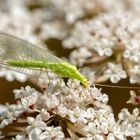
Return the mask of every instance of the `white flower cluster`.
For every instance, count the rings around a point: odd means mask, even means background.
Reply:
[[[27,80],[27,76],[21,73],[16,72],[2,68],[0,70],[0,77],[4,77],[7,79],[5,80],[11,81],[15,80],[15,79],[21,82],[25,82]]]
[[[122,110],[119,115],[119,118],[121,129],[127,137],[129,137],[127,136],[133,137],[134,140],[136,140],[140,139],[140,113],[138,108],[135,108],[132,113],[132,114],[127,110],[129,109],[122,109]]]
[[[50,139],[54,139],[58,140],[56,139],[62,140],[64,137],[64,135],[61,129],[61,127],[51,127],[47,126],[45,122],[41,120],[43,119],[39,116],[35,117],[37,118],[29,117],[28,116],[28,121],[27,119],[29,126],[27,126],[26,131],[28,135],[29,139],[30,140],[41,140]]]
[[[97,12],[97,14],[104,10],[111,7],[113,3],[111,2],[105,2],[102,0],[87,0],[89,1],[82,0],[74,1],[76,0],[71,0],[67,1],[63,0],[56,1],[56,0],[49,0],[45,1],[42,1],[42,4],[39,0],[39,5],[43,5],[41,6],[44,8],[35,10],[35,13],[32,13],[36,15],[35,17],[37,22],[37,25],[40,29],[40,36],[44,39],[52,37],[53,38],[63,39],[64,38],[68,35],[71,28],[78,20],[82,19],[87,16],[94,16]],[[37,5],[37,2],[35,1],[32,1],[28,2],[28,6]],[[46,14],[43,13],[45,12]],[[40,19],[39,21],[37,20]]]
[[[84,48],[89,49],[89,52],[94,51],[96,51],[99,55],[100,56],[108,56],[112,55],[112,48],[115,47],[116,40],[114,37],[113,39],[112,30],[110,30],[110,27],[107,27],[108,21],[103,21],[108,19],[105,18],[108,18],[107,15],[102,15],[100,16],[92,19],[88,21],[81,21],[77,22],[71,36],[69,38],[65,39],[63,43],[65,47],[71,48],[76,47],[80,48],[82,47],[86,47]]]
[[[108,63],[108,68],[105,72],[104,74],[108,79],[109,77],[112,83],[116,83],[122,79],[126,79],[127,78],[127,74],[126,73],[122,68],[121,64],[118,64]]]
[[[1,121],[0,125],[0,129],[1,129],[9,125],[10,124],[11,124],[15,121],[16,121],[18,116],[25,111],[25,110],[21,104],[19,103],[16,104],[3,106],[2,108],[4,109],[0,112],[0,117],[2,121]]]
[[[29,125],[24,126],[26,130],[26,132],[23,131],[22,134],[17,134],[13,140],[50,140],[48,139],[62,140],[66,139],[70,140],[74,138],[81,140],[88,140],[92,139],[99,140],[106,140],[104,139],[113,140],[126,140],[130,136],[135,140],[139,138],[140,122],[138,109],[134,109],[132,115],[124,108],[119,115],[119,119],[116,121],[112,110],[108,104],[108,96],[95,87],[89,87],[85,88],[80,85],[79,81],[72,81],[70,78],[66,86],[63,81],[53,82],[53,80],[50,84],[51,86],[51,90],[50,87],[42,93],[28,86],[14,91],[16,100],[18,98],[18,103],[14,105],[3,106],[0,114],[1,124],[0,122],[1,129],[10,124],[15,123],[20,124],[21,122],[25,122]],[[12,127],[16,127],[16,125]]]

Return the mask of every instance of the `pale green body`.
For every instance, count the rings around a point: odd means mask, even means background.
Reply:
[[[18,71],[22,73],[24,69],[29,70],[27,69],[31,70],[34,68],[45,68],[50,70],[56,74],[63,77],[69,77],[77,79],[81,81],[84,86],[87,86],[88,83],[86,78],[78,71],[76,67],[49,53],[45,50],[38,47],[26,41],[7,34],[0,33],[0,62],[1,66],[5,67],[9,69],[14,70]],[[27,70],[25,74],[29,74]]]
[[[87,86],[87,79],[78,71],[76,67],[65,62],[53,62],[37,61],[9,61],[8,64],[12,66],[18,67],[29,68],[45,68],[50,70],[58,75],[62,77],[70,77],[80,80],[82,83],[83,84],[86,86]]]

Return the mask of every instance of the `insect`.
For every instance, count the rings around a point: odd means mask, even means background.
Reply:
[[[9,69],[18,71],[22,73],[23,71],[23,69],[30,70],[37,68],[42,69],[47,69],[56,74],[62,77],[69,77],[74,78],[80,80],[82,84],[86,87],[88,84],[88,82],[86,78],[77,70],[76,66],[72,65],[57,57],[49,53],[45,50],[34,45],[26,41],[10,35],[4,33],[0,33],[0,63],[1,65],[6,67]],[[27,72],[26,72],[27,74],[29,73]]]

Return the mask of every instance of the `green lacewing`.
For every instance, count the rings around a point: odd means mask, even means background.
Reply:
[[[44,49],[38,47],[26,41],[5,33],[0,33],[0,65],[12,70],[14,70],[23,73],[24,69],[26,69],[26,74],[30,74],[28,70],[30,70],[38,68],[41,70],[43,69],[47,69],[56,74],[62,77],[69,77],[74,78],[80,80],[83,85],[86,86],[88,85],[88,82],[86,78],[77,70],[76,66],[72,65],[69,63],[49,53]]]

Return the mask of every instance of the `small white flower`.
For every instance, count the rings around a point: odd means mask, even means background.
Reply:
[[[21,98],[21,103],[22,103],[24,107],[28,107],[35,104],[38,98],[38,94],[39,93],[35,92],[33,93],[29,96]]]
[[[130,83],[135,84],[136,83],[140,83],[140,66],[138,65],[134,65],[133,67],[129,69],[129,73],[131,74],[129,74],[130,78]]]
[[[12,122],[18,119],[16,118],[17,116],[15,118],[14,112],[11,112],[7,111],[7,115],[5,116],[5,120],[4,118],[0,124],[0,128],[3,128],[8,125],[14,123]]]
[[[40,115],[43,121],[47,121],[50,117],[50,115],[47,111],[46,109],[42,109],[40,112]]]
[[[3,119],[0,125],[0,128],[3,128],[9,124],[9,120],[8,119],[4,119],[4,121]]]
[[[47,97],[47,94],[45,98],[45,96],[42,96],[43,101],[44,99],[44,104],[46,105],[47,109],[52,109],[56,107],[59,107],[57,106],[61,103],[60,102],[57,96],[53,94]]]
[[[94,139],[95,140],[104,140],[104,137],[101,135],[97,134],[93,137]]]
[[[99,56],[111,56],[113,53],[112,49],[114,46],[115,45],[113,41],[106,39],[102,39],[100,40],[95,43],[94,51],[95,50],[98,52]]]
[[[130,98],[127,102],[127,103],[131,103],[131,104],[135,105],[139,104],[136,102],[136,97],[137,97],[135,92],[134,91],[130,91],[131,98],[130,96]]]
[[[26,131],[29,134],[32,130],[34,130],[35,128],[38,128],[37,130],[41,131],[40,130],[45,130],[47,126],[46,124],[44,121],[42,121],[42,119],[38,116],[36,118],[30,117],[27,118],[28,124],[29,124],[29,126],[27,126]],[[39,130],[39,129],[41,129]],[[36,131],[36,130],[35,130]]]
[[[68,109],[63,105],[65,104],[60,104],[57,109],[57,114],[58,114],[62,117],[66,117],[68,112]]]
[[[27,137],[26,139],[24,135],[18,135],[14,138],[11,139],[14,140],[28,140]]]
[[[31,94],[37,91],[35,89],[30,87],[31,86],[26,86],[25,88],[21,87],[21,89],[16,89],[13,91],[15,95],[16,99],[23,98],[23,97],[33,95]]]
[[[86,113],[85,116],[89,121],[89,118],[92,122],[94,120],[95,116],[95,110],[92,108],[88,108],[85,113]]]
[[[1,115],[5,112],[7,111],[7,107],[5,105],[1,105],[0,103],[0,115]]]
[[[28,108],[30,106],[34,105],[38,99],[39,93],[34,89],[29,86],[26,86],[24,90],[24,88],[22,88],[19,90],[15,90],[13,91],[15,94],[16,99],[20,98],[21,100],[22,105],[26,108]]]
[[[108,68],[104,73],[109,79],[110,77],[110,79],[112,83],[116,83],[120,81],[122,79],[126,79],[127,77],[127,76],[126,72],[122,69],[122,65],[120,64],[118,64],[108,63]]]
[[[139,60],[140,56],[140,44],[139,40],[131,39],[133,40],[130,40],[129,44],[126,45],[126,48],[123,55],[124,57],[125,58],[131,61],[133,61],[137,63],[138,61],[139,63],[140,58]]]
[[[68,111],[68,115],[71,122],[76,123],[74,122],[82,123],[80,124],[85,123],[83,124],[87,123],[87,118],[86,120],[85,115],[84,111],[83,111],[78,107],[74,108],[76,109],[70,110]]]
[[[97,127],[95,123],[93,122],[89,122],[83,129],[84,131],[92,134],[96,134],[97,130]]]
[[[33,128],[35,129],[32,129],[28,135],[29,135],[28,138],[29,136],[29,140],[40,140],[41,129],[37,128]]]
[[[79,64],[77,65],[81,66],[87,61],[85,60],[92,56],[92,53],[87,49],[83,47],[82,47],[80,48],[79,49],[72,52],[70,56],[71,63],[74,64]]]
[[[39,140],[46,140],[44,139],[48,140],[46,139],[50,140],[49,139],[59,140],[63,140],[64,138],[64,134],[61,129],[61,127],[47,127],[44,132],[41,133],[39,138],[41,139]]]
[[[90,96],[95,100],[96,100],[105,104],[107,104],[108,100],[109,100],[107,95],[106,94],[102,94],[101,89],[99,89],[94,86],[92,89],[90,89],[89,93],[90,91]]]
[[[107,136],[107,140],[115,140],[115,138],[113,134],[111,133],[110,132]]]
[[[27,81],[27,76],[24,74],[13,71],[12,71],[5,69],[1,69],[0,72],[0,77],[5,77],[7,81],[14,81],[15,79],[19,81],[19,82],[23,82]]]
[[[128,137],[128,136],[135,137],[139,136],[140,132],[139,129],[140,131],[140,124],[139,109],[137,108],[133,110],[132,114],[131,115],[128,111],[128,109],[123,109],[119,115],[120,126],[121,130],[124,134],[124,135]]]

